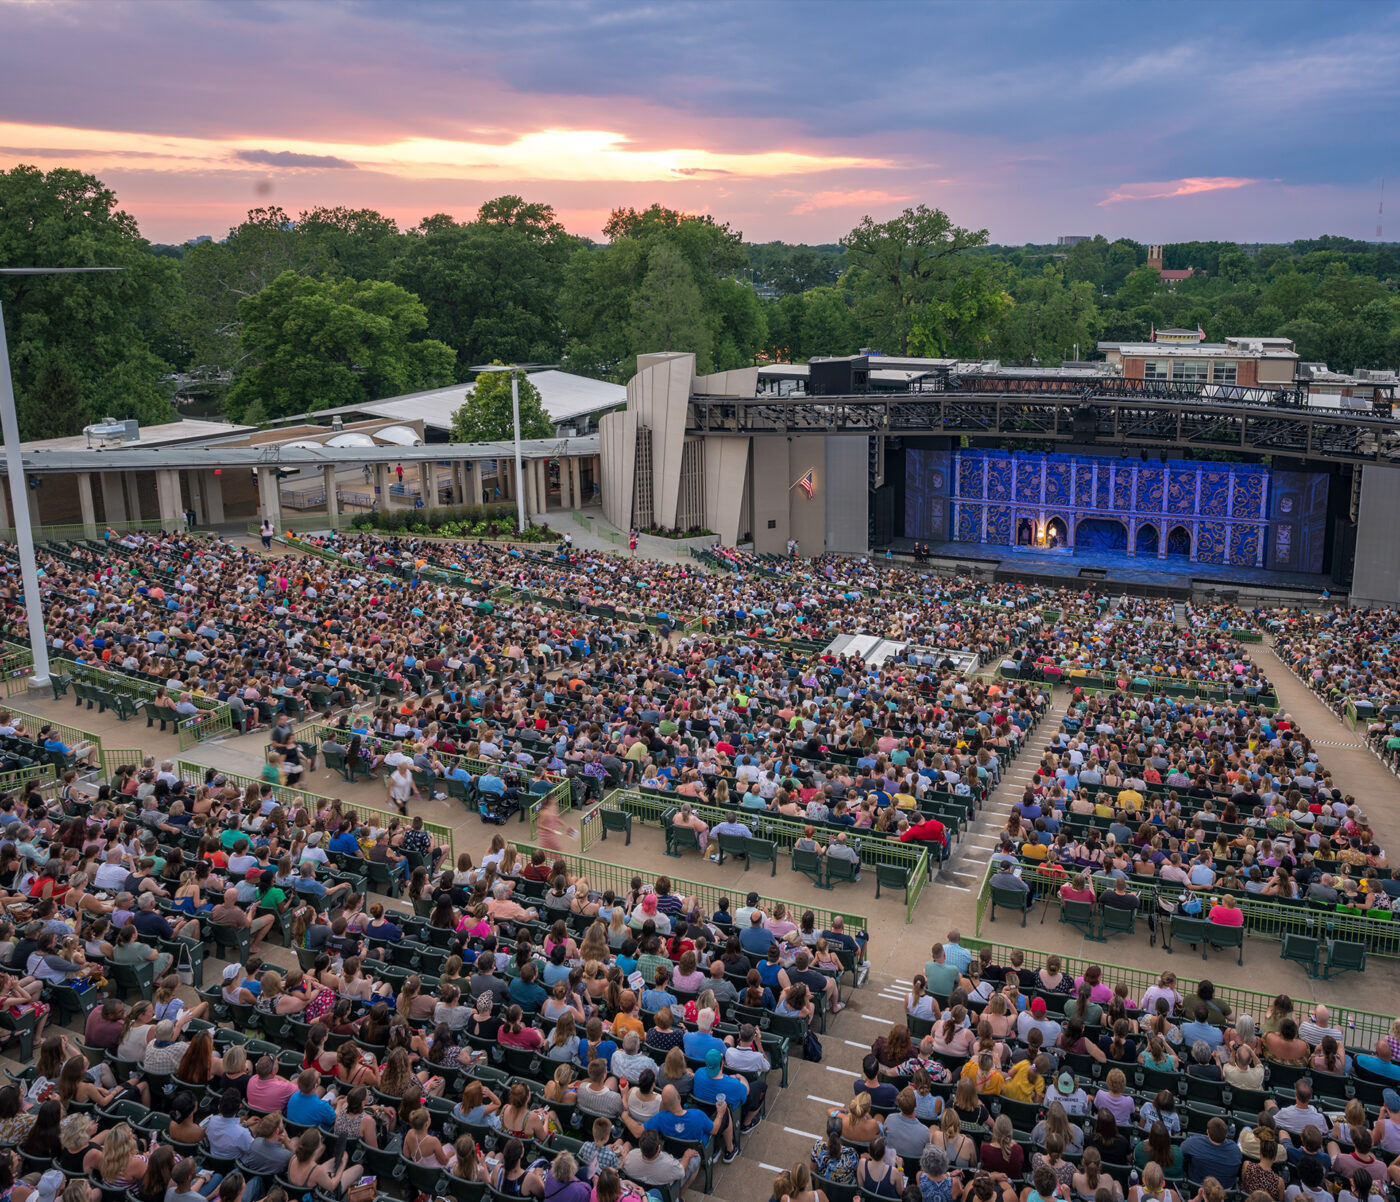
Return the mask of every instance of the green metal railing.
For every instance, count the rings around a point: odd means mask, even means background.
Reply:
[[[191,701],[201,712],[179,722],[177,726],[178,749],[183,751],[207,739],[232,732],[234,726],[232,712],[226,704],[199,692],[189,691]],[[82,663],[66,658],[56,658],[50,662],[54,671],[100,687],[147,700],[154,698],[161,685],[93,663]],[[10,696],[15,694],[7,689]]]
[[[103,775],[109,779],[114,775],[117,768],[124,765],[133,765],[139,767],[142,762],[144,754],[143,750],[138,748],[103,748],[101,754],[101,760],[103,768]]]
[[[893,865],[906,869],[910,881],[906,894],[906,923],[912,923],[915,906],[929,875],[929,854],[926,848],[900,842],[889,836],[877,837],[853,828],[853,837],[862,838],[860,855],[862,866],[871,867],[881,864]],[[655,798],[627,790],[616,789],[610,792],[604,800],[603,808],[631,814],[635,820],[647,825],[664,828],[666,814],[685,804],[712,828],[729,817],[730,810],[685,798]],[[756,837],[773,841],[784,851],[791,852],[793,845],[804,836],[807,822],[740,810],[739,818],[754,830]]]
[[[586,810],[583,814],[579,824],[580,846],[581,851],[586,852],[597,842],[603,833],[601,813],[604,805],[599,803]]]
[[[36,782],[40,792],[47,797],[51,797],[56,793],[58,785],[57,770],[50,764],[32,766],[0,773],[0,793],[8,793],[28,785],[31,782]]]
[[[102,750],[102,742],[100,736],[72,725],[58,721],[37,713],[6,704],[4,709],[13,716],[24,720],[29,729],[29,737],[37,739],[38,732],[45,726],[49,727],[52,733],[71,748],[82,741],[95,745],[99,752],[99,757]]]
[[[1371,1051],[1377,1040],[1389,1033],[1394,1016],[1349,1007],[1341,1003],[1337,997],[1305,1001],[1293,995],[1294,1013],[1304,1013],[1320,1001],[1328,1007],[1333,1024],[1347,1030],[1347,1045]],[[1129,968],[1057,952],[1064,974],[1076,978],[1082,976],[1086,967],[1096,965],[1102,968],[1104,979],[1110,986],[1125,983],[1133,1000],[1139,999],[1147,988],[1158,983],[1159,975],[1156,971]],[[1277,995],[1224,984],[1213,980],[1215,998],[1229,1006],[1233,1015],[1248,1013],[1261,1023]],[[962,940],[969,952],[991,947],[994,963],[1008,965],[1013,951],[1024,956],[1024,968],[1028,973],[1042,966],[1048,953],[1043,949],[1029,949],[979,938]],[[1178,993],[1189,997],[1199,982],[1194,979],[1178,976],[1176,986]]]
[[[571,875],[587,877],[590,888],[601,890],[611,889],[619,898],[630,892],[634,875],[649,885],[663,875],[668,877],[675,892],[692,899],[697,906],[708,915],[716,911],[721,898],[734,902],[733,891],[671,875],[593,859],[579,855],[543,849],[551,862],[562,859]],[[810,910],[819,929],[829,929],[834,916],[840,915],[852,932],[867,929],[867,917],[844,910],[836,910],[771,896],[761,896],[761,903],[766,909],[781,903],[795,922],[805,912]],[[513,846],[527,864],[537,848],[531,843],[517,842]]]
[[[348,817],[369,821],[376,826],[387,827],[392,819],[405,820],[398,813],[338,799],[294,786],[274,784],[273,794],[279,804],[285,807],[300,806],[314,814],[338,801],[342,812]],[[210,767],[180,758],[176,769],[182,780],[193,787],[202,784]],[[452,828],[424,820],[424,829],[432,835],[436,843],[447,848],[447,854],[455,861],[455,853]],[[241,789],[246,789],[249,784],[264,784],[264,779],[215,768],[230,783]]]
[[[102,537],[108,530],[119,535],[136,532],[159,531],[165,529],[161,519],[153,518],[136,521],[42,525],[33,527],[32,535],[35,542],[60,542]],[[0,541],[12,543],[16,541],[14,528],[0,527]],[[182,520],[177,527],[184,533]],[[192,533],[207,533],[200,530]]]
[[[1299,905],[1249,894],[1233,895],[1244,915],[1245,934],[1259,938],[1281,941],[1285,934],[1316,936],[1320,932],[1340,940],[1364,944],[1370,955],[1400,959],[1400,918],[1385,910],[1361,912],[1342,906],[1329,910],[1313,904]],[[1069,877],[1062,871],[1021,864],[1022,879],[1043,902],[1047,897],[1053,905],[1059,888]],[[1188,891],[1184,888],[1131,878],[1127,887],[1145,903],[1149,913],[1157,911],[1159,898],[1172,902]],[[992,866],[988,865],[979,891],[975,929],[979,936],[990,901]],[[1091,877],[1097,894],[1113,890],[1115,878],[1107,874],[1095,874]],[[1205,908],[1208,912],[1213,895],[1200,895]]]

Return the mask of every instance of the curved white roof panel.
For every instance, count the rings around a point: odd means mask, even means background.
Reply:
[[[327,440],[324,445],[328,447],[353,448],[363,448],[372,447],[376,445],[373,439],[368,434],[357,431],[349,431],[334,436]]]
[[[416,446],[423,445],[423,440],[412,427],[401,425],[392,425],[373,431],[373,436],[379,443],[402,446]]]

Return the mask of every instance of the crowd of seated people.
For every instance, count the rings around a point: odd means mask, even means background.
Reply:
[[[1002,963],[989,947],[967,950],[953,931],[915,980],[906,1002],[908,1017],[874,1040],[846,1105],[832,1110],[809,1159],[782,1172],[772,1184],[775,1202],[828,1197],[825,1187],[856,1188],[863,1196],[904,1200],[971,1199],[981,1202],[1215,1202],[1234,1196],[1286,1202],[1367,1201],[1400,1180],[1400,1020],[1367,1047],[1348,1047],[1348,1033],[1323,1004],[1298,1013],[1291,998],[1279,994],[1260,1015],[1236,1013],[1207,979],[1188,987],[1168,971],[1139,995],[1096,964],[1074,977],[1053,954],[1035,968],[1016,950]]]
[[[1213,920],[1238,925],[1243,917],[1230,895],[1308,899],[1323,905],[1348,904],[1363,909],[1392,909],[1400,887],[1361,807],[1336,787],[1312,744],[1288,715],[1234,703],[1185,702],[1115,693],[1075,700],[1022,798],[1014,804],[1000,838],[994,884],[1029,894],[1028,885],[1015,874],[1024,866],[1060,873],[1059,896],[1073,900],[1094,900],[1094,879],[1174,885],[1184,891],[1221,896]],[[1134,903],[1132,890],[1115,889]]]
[[[572,1180],[607,1193],[626,1182],[687,1187],[710,1157],[734,1160],[743,1135],[760,1121],[777,1050],[760,1028],[793,1022],[798,1055],[814,1018],[841,1010],[839,978],[867,955],[865,935],[749,897],[705,915],[666,878],[634,878],[625,897],[595,888],[541,851],[522,861],[498,835],[478,867],[468,852],[439,863],[419,818],[377,829],[327,799],[319,810],[278,804],[268,783],[232,790],[214,770],[197,787],[154,765],[119,772],[94,801],[0,800],[0,900],[15,921],[0,926],[5,1001],[13,1017],[33,1016],[39,1056],[11,1094],[0,1090],[0,1135],[32,1158],[90,1174],[85,1189],[140,1188],[162,1202],[208,1157],[221,1166],[192,1185],[228,1202],[269,1198],[275,1183],[332,1192],[353,1190],[367,1163],[348,1155],[342,1139],[511,1194],[559,1198]],[[354,875],[398,847],[408,865],[412,918],[366,903]],[[176,976],[208,939],[237,939],[241,929],[247,950],[193,1006]],[[154,999],[125,1003],[108,984],[117,967],[150,964]],[[78,1129],[83,1107],[102,1116],[61,1164],[58,1137]],[[82,1039],[52,1032],[52,1004],[77,1011]],[[516,1076],[508,1090],[470,1072],[503,1059]],[[265,959],[268,938],[284,940],[299,966],[280,968]],[[147,1110],[169,1112],[168,1126],[142,1127]],[[580,1148],[550,1146],[552,1135],[577,1137]],[[275,1047],[241,1038],[251,1024]]]

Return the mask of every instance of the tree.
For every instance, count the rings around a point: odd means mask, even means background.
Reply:
[[[962,251],[987,244],[987,230],[971,231],[954,226],[945,213],[921,204],[888,221],[877,224],[868,216],[840,242],[847,254],[863,317],[878,339],[896,342],[901,353],[908,354],[916,322],[925,341],[937,337],[934,332],[954,312],[985,307],[975,300],[970,305],[965,280],[955,298],[953,285],[971,269]]]
[[[328,209],[319,206],[299,215],[294,226],[295,235],[309,244],[308,257],[324,263],[330,273],[359,280],[387,278],[402,239],[395,220],[371,209],[351,209],[340,206]]]
[[[356,403],[452,383],[454,355],[443,343],[420,337],[428,321],[419,299],[390,282],[316,281],[288,271],[259,293],[240,302],[241,344],[250,362],[235,381],[228,395],[228,412],[238,420],[263,420]]]
[[[662,241],[652,248],[648,261],[648,269],[632,305],[631,344],[636,351],[695,351],[697,371],[709,372],[712,333],[704,317],[702,297],[690,267],[679,250],[669,242]]]
[[[513,408],[510,372],[487,372],[479,374],[472,389],[466,394],[465,403],[453,413],[451,441],[467,443],[514,440]],[[552,437],[555,427],[544,409],[539,391],[523,372],[518,375],[518,391],[521,433],[523,439]]]
[[[562,230],[549,205],[529,205],[510,195],[484,204],[475,222],[463,224],[431,218],[418,228],[425,231],[410,239],[393,274],[395,281],[421,298],[428,313],[428,334],[452,347],[457,357],[456,376],[465,381],[472,365],[497,359],[510,362],[553,361],[561,355],[564,335],[559,319],[559,296],[567,260],[582,243]]]
[[[93,176],[63,167],[49,172],[23,165],[0,173],[0,265],[45,267],[116,266],[122,271],[84,276],[0,276],[0,303],[3,309],[22,438],[74,435],[95,417],[135,418],[147,425],[171,420],[169,393],[160,378],[170,367],[151,350],[149,329],[170,324],[178,310],[179,262],[151,254],[132,217],[117,208],[116,195]]]
[[[1015,304],[1013,298],[1000,287],[990,266],[980,263],[945,280],[938,294],[918,304],[910,312],[907,346],[916,355],[934,357],[952,356],[974,358],[984,355],[991,342],[996,325]]]

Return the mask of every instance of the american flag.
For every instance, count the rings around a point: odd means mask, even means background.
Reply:
[[[799,479],[795,485],[803,490],[809,500],[812,498],[814,493],[814,468],[809,468]]]

